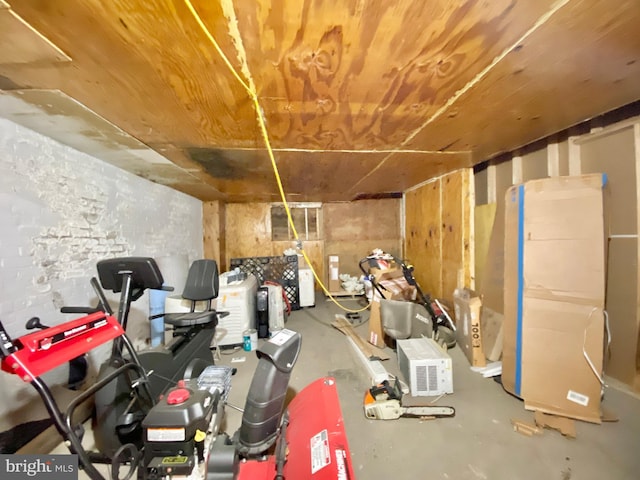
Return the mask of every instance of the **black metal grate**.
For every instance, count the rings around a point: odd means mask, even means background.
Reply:
[[[261,285],[268,281],[275,282],[281,285],[293,311],[300,309],[299,292],[298,265],[298,259],[297,255],[291,255],[289,256],[267,257],[236,258],[230,260],[230,270],[237,268],[244,272],[253,274]]]

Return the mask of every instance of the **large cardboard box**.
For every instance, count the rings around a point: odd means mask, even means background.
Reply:
[[[502,382],[506,390],[523,399],[528,409],[599,423],[603,356],[605,272],[605,253],[602,187],[606,178],[601,175],[586,175],[574,177],[558,177],[536,180],[512,187],[507,191],[505,209],[505,273]]]
[[[410,387],[410,395],[415,396],[435,396],[453,393],[452,364],[451,357],[431,338],[414,338],[397,341],[397,352],[399,368]]]
[[[471,365],[477,367],[482,367],[486,366],[486,360],[483,348],[483,341],[481,327],[482,300],[476,292],[466,289],[456,289],[454,293],[454,309],[456,321],[456,339],[458,344],[465,354]]]

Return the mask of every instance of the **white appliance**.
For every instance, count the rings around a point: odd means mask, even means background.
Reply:
[[[299,303],[300,307],[308,307],[315,306],[315,285],[313,273],[309,267],[298,269],[299,293]]]
[[[265,285],[268,289],[269,307],[269,332],[273,332],[284,328],[285,324],[285,319],[284,314],[285,310],[284,293],[282,286],[278,285],[267,284]]]
[[[257,282],[256,277],[249,273],[245,280],[227,281],[234,272],[227,272],[220,275],[220,283],[216,306],[217,312],[230,312],[225,316],[219,317],[215,335],[215,340],[217,347],[243,345],[243,331],[256,328],[256,304]]]
[[[410,392],[412,396],[436,396],[453,392],[452,369],[452,359],[433,339],[423,337],[403,340],[397,340],[397,352],[399,367],[405,379],[410,384]]]

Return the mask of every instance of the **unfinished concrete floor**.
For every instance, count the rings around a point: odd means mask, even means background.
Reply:
[[[499,384],[470,370],[468,362],[459,348],[452,348],[454,393],[439,400],[438,404],[455,406],[457,416],[428,421],[406,418],[390,421],[369,420],[364,417],[362,404],[364,392],[369,385],[349,342],[343,334],[330,326],[337,313],[345,313],[323,296],[317,296],[315,307],[294,311],[287,320],[286,327],[302,334],[302,350],[291,377],[290,388],[298,391],[318,377],[330,375],[336,378],[356,478],[360,480],[419,479],[488,480],[569,480],[640,479],[640,400],[638,396],[610,386],[606,391],[604,405],[619,416],[619,422],[599,425],[577,422],[577,438],[571,440],[552,430],[546,430],[543,435],[530,437],[514,432],[510,419],[533,421],[533,413],[524,409],[523,402],[507,394]],[[228,402],[242,408],[257,362],[255,352],[227,349],[221,351],[220,359],[215,363],[236,366],[237,370]],[[239,428],[242,414],[227,406],[225,430],[231,434]],[[385,363],[389,372],[398,373],[395,352],[387,349],[392,358]],[[350,308],[358,308],[358,301],[342,298],[341,303]],[[368,322],[355,329],[361,336],[366,337]],[[61,446],[55,453],[63,453],[66,449]],[[79,478],[87,478],[82,471]]]
[[[356,477],[363,480],[416,479],[536,479],[580,480],[597,479],[640,479],[640,398],[612,387],[606,390],[604,405],[619,416],[619,422],[599,425],[576,422],[577,438],[570,439],[553,430],[546,430],[543,435],[530,437],[514,432],[510,419],[533,421],[533,413],[525,410],[522,401],[507,394],[499,384],[471,371],[467,360],[459,348],[452,348],[454,393],[439,400],[438,404],[455,406],[457,416],[428,421],[406,418],[390,421],[369,420],[364,417],[362,402],[368,385],[346,336],[329,325],[340,309],[322,296],[317,296],[316,307],[293,311],[285,326],[302,334],[302,351],[292,374],[290,386],[297,391],[318,377],[332,375],[336,380]],[[229,398],[231,403],[242,407],[257,361],[254,353],[241,351],[225,351],[218,363],[231,365],[232,358],[246,357],[243,363],[233,363],[238,369]],[[227,431],[234,432],[240,425],[240,413],[227,408]],[[386,362],[388,371],[397,372],[395,352],[388,350],[392,358]],[[358,306],[357,300],[346,299],[341,302],[350,309]],[[368,326],[367,322],[355,330],[362,336],[366,337]]]

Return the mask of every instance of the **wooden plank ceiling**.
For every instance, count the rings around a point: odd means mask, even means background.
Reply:
[[[255,90],[289,201],[340,201],[393,195],[452,169],[469,166],[640,99],[640,3],[636,0],[339,0],[192,0],[193,12],[187,0],[27,0],[0,2],[0,99],[0,114],[71,144],[84,144],[76,137],[128,137],[113,164],[204,200],[239,202],[279,200],[277,185],[250,94],[222,60],[211,39],[216,41],[243,82]],[[143,162],[149,155],[130,155],[140,145],[164,161]],[[35,120],[34,116],[56,116],[56,121]],[[93,114],[101,122],[85,120]],[[100,123],[110,127],[98,133]]]

